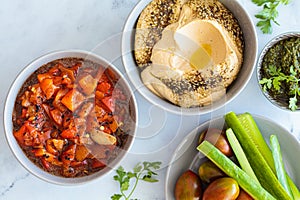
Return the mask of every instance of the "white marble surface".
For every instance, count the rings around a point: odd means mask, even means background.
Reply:
[[[118,185],[113,179],[114,172],[108,173],[105,177],[84,185],[72,187],[57,186],[45,182],[28,173],[18,162],[14,157],[5,140],[3,125],[3,113],[5,98],[10,85],[22,68],[35,58],[53,50],[72,49],[80,49],[102,53],[107,57],[113,59],[118,68],[124,71],[119,53],[120,43],[119,37],[126,19],[131,10],[138,2],[137,0],[50,0],[29,0],[25,1],[13,0],[2,0],[0,8],[0,92],[0,119],[0,200],[26,199],[31,200],[74,199],[109,199],[112,194],[118,192]],[[254,73],[252,78],[243,92],[228,105],[212,113],[201,116],[185,117],[171,114],[153,106],[136,92],[139,109],[139,129],[135,142],[127,157],[120,163],[127,169],[131,169],[138,161],[151,160],[159,160],[163,162],[162,168],[159,172],[159,182],[153,184],[141,183],[134,194],[134,198],[143,199],[164,199],[164,184],[167,165],[173,151],[184,136],[200,123],[215,116],[221,115],[228,111],[243,112],[247,111],[256,114],[263,115],[272,119],[283,125],[299,138],[300,127],[299,123],[300,113],[292,113],[283,111],[270,104],[260,93]],[[257,29],[259,45],[259,53],[269,39],[280,33],[290,31],[300,31],[299,11],[300,5],[300,0],[292,0],[291,4],[279,9],[280,14],[278,20],[281,26],[274,26],[274,31],[272,35],[264,35]],[[260,10],[249,0],[239,0],[248,11],[253,21],[257,22],[253,15]]]

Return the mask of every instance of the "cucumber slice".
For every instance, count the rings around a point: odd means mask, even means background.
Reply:
[[[251,114],[249,113],[238,114],[237,116],[240,122],[255,145],[258,150],[259,150],[261,154],[264,158],[272,170],[275,175],[276,171],[273,158],[272,153],[270,149],[260,131],[258,127]]]
[[[292,199],[293,197],[286,175],[286,173],[283,161],[282,162],[282,157],[279,143],[276,135],[271,135],[270,137],[270,141],[271,149],[274,160],[274,162],[276,170],[277,177],[282,186],[283,186]]]
[[[264,146],[265,142],[252,116],[248,112],[239,118],[238,118],[234,112],[230,112],[225,115],[225,120],[228,126],[233,130],[243,149],[252,168],[256,175],[261,185],[270,193],[277,199],[282,199],[286,200],[291,199],[289,195],[281,185],[268,162],[270,162],[270,157],[266,154],[267,158],[266,160],[263,154],[267,153],[267,148],[270,153],[271,159],[273,159],[272,154],[268,146]],[[274,167],[274,161],[273,164]]]
[[[232,149],[242,169],[259,184],[260,184],[252,168],[243,150],[234,133],[231,128],[230,128],[226,130],[226,135]]]
[[[276,170],[271,150],[265,141],[251,114],[246,112],[246,113],[241,114],[237,115],[238,118],[243,125],[245,125],[244,127],[247,131],[247,132],[250,136],[268,164],[269,166],[272,170],[274,174],[276,174]],[[300,200],[300,192],[299,190],[293,181],[289,176],[287,173],[288,184],[289,183],[291,190],[295,200]]]
[[[241,169],[232,161],[210,143],[208,141],[204,141],[196,148],[214,163],[223,171],[229,176],[236,180],[241,188],[242,188],[251,196],[255,199],[260,200],[275,200],[275,198],[266,190],[245,172]]]
[[[294,198],[294,200],[300,200],[300,193],[297,187],[291,178],[287,175],[288,182],[292,192],[292,194]]]

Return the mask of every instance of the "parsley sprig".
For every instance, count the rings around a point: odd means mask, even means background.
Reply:
[[[259,20],[256,25],[259,27],[264,34],[268,34],[272,33],[272,23],[279,25],[279,24],[276,20],[279,14],[277,8],[280,4],[287,5],[292,1],[290,0],[252,0],[252,2],[259,6],[263,6],[263,8],[259,13],[254,16],[259,19]]]
[[[279,93],[282,88],[282,83],[285,82],[290,85],[289,90],[289,95],[291,96],[289,99],[289,110],[290,108],[293,112],[294,111],[298,108],[297,105],[297,96],[300,96],[300,90],[299,83],[300,79],[298,78],[297,77],[297,73],[298,74],[293,65],[291,65],[289,70],[290,74],[288,75],[287,75],[280,70],[282,69],[275,67],[277,66],[269,66],[269,73],[271,77],[269,78],[264,78],[259,81],[259,82],[262,86],[264,91],[268,91],[267,90],[272,88],[273,87]]]
[[[120,190],[120,194],[115,194],[110,198],[113,200],[119,200],[123,197],[125,200],[129,200],[137,186],[139,181],[144,181],[152,183],[154,182],[158,182],[158,180],[152,177],[158,175],[155,171],[159,169],[161,164],[161,162],[144,162],[142,163],[138,163],[133,169],[133,171],[130,171],[126,172],[124,168],[121,166],[116,170],[117,175],[113,177],[115,181],[119,182]],[[133,180],[134,184],[131,188],[130,186],[130,182],[131,184]],[[128,195],[124,192],[128,192],[129,189],[131,189]]]

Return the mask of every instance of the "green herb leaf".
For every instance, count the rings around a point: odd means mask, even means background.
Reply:
[[[261,21],[263,20],[260,21],[256,24],[258,28],[259,26],[261,30],[264,34],[266,34],[272,33],[272,27],[271,22],[272,21],[268,20]]]
[[[297,108],[297,99],[295,95],[294,97],[290,98],[289,101],[289,108],[293,111],[295,111]]]
[[[272,23],[279,25],[279,24],[276,20],[279,14],[277,8],[280,4],[287,5],[292,1],[290,0],[252,0],[252,2],[258,6],[262,6],[263,7],[261,11],[257,14],[256,13],[255,17],[260,20],[256,23],[257,27],[259,27],[264,34],[271,34],[273,30],[272,29]]]
[[[149,176],[145,176],[141,179],[144,181],[154,183],[154,182],[158,182],[158,180],[150,177]]]
[[[141,164],[142,163],[137,163],[134,167],[132,171],[128,171],[127,173],[121,165],[116,171],[117,175],[113,176],[113,179],[118,182],[119,182],[120,192],[122,194],[115,194],[111,196],[111,200],[119,200],[123,197],[125,200],[129,200],[135,190],[139,180],[151,183],[158,182],[158,181],[159,180],[152,177],[157,175],[157,173],[153,171],[160,169],[161,162],[144,162]],[[134,182],[133,186],[129,185],[131,184],[133,180]],[[130,194],[125,194],[126,191],[130,192],[128,193]],[[129,191],[127,190],[132,189]]]
[[[142,169],[142,167],[139,162],[134,168],[134,170],[133,168],[134,173],[139,173]]]
[[[127,177],[130,178],[136,177],[136,173],[128,172],[127,173]]]
[[[123,181],[120,185],[121,192],[122,191],[127,191],[129,188],[129,179],[131,179],[127,177],[126,179],[125,177]]]
[[[253,0],[251,1],[259,6],[263,6],[262,5],[269,2],[269,0]]]
[[[114,200],[119,200],[123,197],[122,196],[121,194],[113,194],[115,195],[111,196],[111,199]]]
[[[290,72],[291,76],[296,76],[297,74],[298,73],[294,70],[294,66],[292,66],[294,65],[290,66]]]
[[[281,89],[282,91],[282,83],[285,82],[290,84],[289,93],[292,97],[290,97],[289,102],[289,109],[293,111],[294,111],[298,108],[297,104],[298,98],[297,100],[297,96],[300,96],[300,88],[299,83],[300,79],[297,77],[298,71],[295,70],[294,66],[290,66],[290,74],[288,75],[284,74],[280,69],[278,69],[274,66],[270,65],[268,69],[268,73],[269,73],[271,77],[269,78],[262,78],[259,82],[262,86],[263,91],[265,92],[274,87],[275,91],[280,92]]]
[[[280,91],[281,89],[281,81],[285,80],[285,77],[279,76],[278,76],[274,78],[272,83],[274,88],[276,91]]]

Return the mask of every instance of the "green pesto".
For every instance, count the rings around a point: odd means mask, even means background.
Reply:
[[[260,84],[262,84],[264,90],[268,92],[271,97],[292,110],[296,110],[299,106],[300,98],[300,64],[299,66],[300,58],[300,37],[291,37],[284,40],[279,41],[268,50],[264,57],[260,71],[261,77]]]

